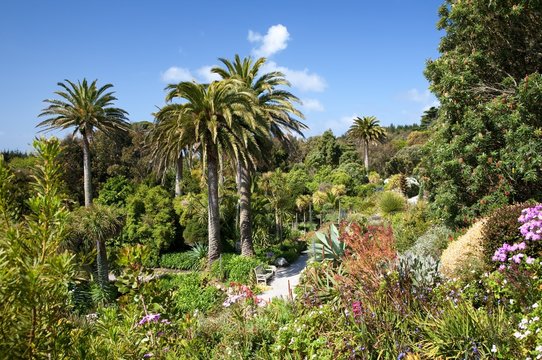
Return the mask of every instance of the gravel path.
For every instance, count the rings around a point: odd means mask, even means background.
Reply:
[[[292,291],[299,282],[300,274],[306,266],[308,258],[308,254],[302,254],[295,262],[288,267],[284,268],[278,268],[276,274],[269,283],[270,289],[257,296],[269,303],[273,298],[288,298],[289,294],[289,287]]]

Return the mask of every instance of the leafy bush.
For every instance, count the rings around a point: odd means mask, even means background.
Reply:
[[[175,215],[170,195],[163,187],[157,186],[151,188],[146,185],[140,185],[135,194],[128,198],[126,208],[127,214],[126,225],[123,231],[123,240],[129,244],[142,244],[148,246],[151,253],[148,265],[154,265],[158,263],[160,252],[168,248],[175,239]]]
[[[119,207],[125,207],[127,198],[134,192],[133,187],[126,177],[120,175],[109,178],[103,185],[99,192],[99,195],[95,202],[105,205],[111,205]]]
[[[297,260],[303,250],[305,250],[307,245],[304,241],[286,240],[279,244],[263,248],[256,248],[256,256],[263,262],[270,264],[274,264],[275,260],[281,257],[285,258],[288,262],[290,264]]]
[[[196,264],[196,262],[192,255],[188,252],[182,252],[178,253],[167,253],[161,255],[159,263],[161,267],[172,269],[187,270],[193,269]]]
[[[211,275],[216,278],[227,281],[232,281],[245,284],[251,283],[254,279],[254,268],[264,263],[258,258],[242,256],[233,254],[222,254],[221,258],[213,262],[211,266]]]
[[[424,202],[418,202],[414,208],[410,207],[408,211],[401,213],[394,214],[391,221],[395,239],[395,245],[398,252],[402,253],[409,249],[414,245],[418,238],[426,232],[430,225],[427,218],[428,216]]]
[[[204,313],[216,307],[222,301],[224,297],[222,292],[214,286],[209,286],[205,277],[197,273],[191,273],[187,274],[168,275],[158,280],[159,288],[163,291],[171,291],[173,310],[179,314],[193,313],[196,309]]]
[[[392,191],[385,191],[381,195],[379,203],[380,210],[385,214],[390,214],[404,210],[406,203],[406,199],[400,194],[396,192]]]
[[[416,241],[414,245],[409,249],[409,252],[422,256],[430,256],[435,259],[439,259],[443,251],[448,245],[451,239],[453,239],[453,231],[442,225],[430,227],[422,236],[420,236]]]
[[[523,238],[519,230],[520,223],[518,221],[522,210],[528,207],[528,204],[516,204],[499,208],[489,216],[482,229],[482,241],[484,260],[489,264],[493,264],[492,258],[496,250],[506,243],[510,245],[517,243],[522,242]],[[535,253],[528,252],[529,254],[536,255],[536,250],[540,249],[539,242],[534,242],[529,245],[528,250],[534,251]]]

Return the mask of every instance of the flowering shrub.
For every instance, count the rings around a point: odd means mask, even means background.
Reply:
[[[519,341],[522,346],[525,350],[525,355],[531,356],[535,359],[542,359],[542,331],[540,331],[542,324],[542,300],[537,301],[531,307],[531,311],[522,318],[518,325],[518,330],[513,334]]]
[[[542,239],[542,204],[535,205],[536,206],[522,210],[521,215],[518,220],[522,224],[520,227],[520,233],[524,236],[526,240],[536,241]]]
[[[374,290],[378,289],[383,274],[387,272],[391,267],[396,256],[394,248],[394,239],[391,227],[369,225],[365,230],[356,224],[351,224],[345,231],[341,231],[341,240],[348,245],[347,257],[343,262],[347,272],[351,275],[353,280],[361,282],[361,286],[368,291]]]
[[[229,287],[227,291],[228,296],[225,300],[222,305],[225,307],[229,307],[234,304],[244,299],[248,304],[255,305],[262,304],[264,300],[257,297],[249,287],[243,284],[232,282]]]

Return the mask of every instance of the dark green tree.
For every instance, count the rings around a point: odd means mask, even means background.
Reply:
[[[451,223],[462,224],[503,204],[539,197],[542,186],[542,143],[539,138],[542,131],[542,113],[540,109],[542,58],[542,7],[540,1],[509,1],[489,2],[481,0],[467,1],[448,1],[441,7],[438,27],[446,32],[440,43],[440,58],[428,62],[425,73],[430,82],[430,87],[441,103],[438,118],[432,128],[433,135],[425,147],[426,156],[420,168],[435,214]]]

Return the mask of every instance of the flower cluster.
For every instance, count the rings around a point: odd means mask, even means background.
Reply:
[[[253,300],[254,304],[258,304],[264,301],[253,294],[252,290],[248,286],[241,284],[231,283],[227,291],[228,295],[226,299],[223,303],[223,307],[228,307],[242,299]]]
[[[520,264],[524,258],[526,264],[531,264],[534,262],[534,258],[530,257],[522,252],[528,247],[526,241],[536,241],[542,239],[542,204],[538,204],[538,205],[528,208],[522,210],[522,213],[518,220],[522,225],[518,228],[525,239],[526,240],[520,243],[515,243],[511,245],[506,243],[496,250],[491,260],[502,263],[506,262],[510,262],[513,264]],[[507,267],[503,264],[498,268],[502,270]]]
[[[536,241],[542,239],[542,204],[535,205],[536,206],[522,210],[522,213],[518,220],[522,224],[519,229],[522,235],[528,240]]]
[[[148,323],[156,323],[160,322],[166,325],[168,325],[172,323],[167,319],[163,319],[160,321],[161,315],[158,313],[154,314],[150,313],[146,315],[138,322],[138,326],[142,326]]]
[[[359,317],[362,315],[362,311],[361,302],[359,301],[354,301],[352,304],[352,311],[355,318]]]
[[[492,259],[494,261],[503,262],[510,261],[516,264],[520,264],[524,257],[526,264],[532,264],[535,259],[528,256],[521,252],[514,254],[515,252],[525,250],[527,246],[525,242],[517,243],[511,245],[505,243],[498,249],[496,250]],[[501,267],[505,267],[502,264]]]

